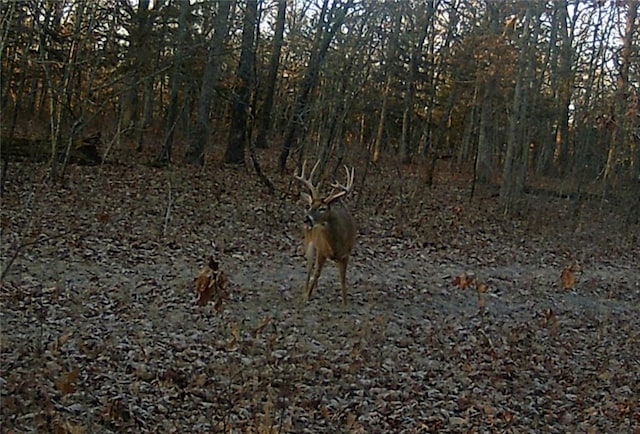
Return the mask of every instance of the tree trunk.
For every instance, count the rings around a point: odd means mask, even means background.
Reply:
[[[634,47],[633,41],[633,37],[635,30],[635,24],[639,2],[636,0],[627,0],[627,12],[625,34],[623,40],[623,45],[619,61],[620,66],[616,84],[614,115],[614,128],[611,143],[608,151],[604,174],[604,178],[606,182],[611,181],[616,169],[616,162],[620,157],[619,153],[628,151],[625,156],[631,163],[631,168],[637,164],[633,150],[633,145],[629,145],[629,149],[623,149],[627,142],[631,142],[636,139],[630,137],[629,127],[634,120],[628,118],[635,115],[636,110],[629,110],[629,72],[630,64]]]
[[[276,21],[274,38],[273,43],[266,86],[267,88],[263,107],[260,116],[260,121],[256,141],[257,146],[261,148],[268,148],[267,138],[267,134],[270,128],[271,120],[271,115],[277,80],[277,73],[279,66],[281,51],[283,43],[284,28],[285,26],[286,0],[278,0],[278,12]]]
[[[532,23],[532,5],[528,5],[526,11],[521,38],[522,41],[518,65],[517,80],[513,98],[507,135],[507,151],[503,169],[502,182],[500,190],[500,200],[506,214],[510,212],[514,204],[521,196],[525,188],[528,157],[528,141],[525,136],[525,127],[529,109],[530,88],[533,78],[531,61],[534,57],[532,51],[531,31]]]
[[[221,58],[228,33],[230,24],[229,19],[229,13],[232,1],[224,0],[217,1],[218,8],[215,17],[214,32],[208,52],[207,62],[204,69],[200,94],[198,96],[196,125],[193,128],[186,157],[186,162],[191,164],[204,165],[204,152],[209,130],[210,114],[211,105],[214,90],[219,78],[219,70],[222,63]]]
[[[386,123],[386,119],[388,102],[388,98],[390,91],[390,83],[391,79],[389,74],[385,81],[385,85],[382,96],[382,102],[380,110],[379,118],[376,130],[376,135],[374,140],[372,160],[375,164],[379,159],[383,140],[384,132],[384,128]]]
[[[137,7],[137,11],[130,11],[135,22],[130,29],[130,42],[128,56],[129,71],[125,80],[126,85],[126,89],[120,100],[120,110],[121,122],[129,131],[133,131],[138,125],[139,107],[139,86],[145,76],[150,73],[149,69],[150,61],[151,28],[152,22],[149,8],[150,4],[150,0],[140,0]]]
[[[186,49],[185,45],[187,30],[187,16],[189,13],[190,4],[186,1],[182,1],[179,7],[178,40],[177,45],[174,49],[174,60],[173,69],[171,77],[171,85],[169,101],[166,116],[164,141],[157,162],[162,165],[171,163],[171,159],[175,128],[178,118],[178,95],[179,91],[182,87],[183,81],[182,77],[183,73],[184,51]]]
[[[412,45],[408,76],[406,85],[407,91],[402,123],[402,134],[400,142],[400,160],[404,163],[409,163],[415,147],[413,144],[413,122],[415,113],[414,106],[416,91],[416,79],[418,79],[420,58],[421,58],[425,41],[428,35],[430,16],[432,12],[429,6],[420,21],[419,19],[419,29],[418,40]]]
[[[244,155],[250,129],[247,124],[250,101],[250,90],[255,54],[255,47],[254,42],[257,17],[257,0],[247,0],[246,8],[243,25],[241,52],[236,75],[237,81],[236,89],[231,108],[231,122],[228,141],[224,159],[226,164],[245,164]]]
[[[571,73],[572,51],[571,42],[568,29],[567,0],[560,0],[558,12],[558,27],[561,44],[559,54],[557,77],[557,92],[555,96],[555,105],[557,113],[555,121],[556,125],[555,138],[555,161],[558,173],[562,174],[566,172],[569,162],[569,106],[571,102],[571,97],[573,82]]]
[[[391,65],[396,62],[398,47],[397,37],[402,23],[402,14],[397,12],[392,29],[389,36],[389,40],[385,57],[384,69],[385,79],[381,105],[378,122],[376,129],[376,135],[374,139],[373,152],[372,159],[374,163],[378,161],[380,156],[383,141],[390,95],[392,78],[392,72]]]
[[[288,123],[285,131],[281,154],[279,160],[279,170],[281,174],[284,174],[288,157],[293,143],[298,125],[304,124],[306,110],[311,89],[315,86],[323,60],[336,33],[343,23],[346,15],[347,10],[351,7],[352,0],[347,0],[337,12],[331,27],[325,33],[321,35],[318,46],[312,53],[307,71],[303,79],[300,92],[296,99],[292,115]],[[323,22],[326,15],[325,11],[330,0],[325,0],[323,6],[323,10],[318,21],[318,26],[317,31],[322,33]]]
[[[496,93],[496,76],[499,59],[495,56],[490,54],[491,61],[486,72],[486,77],[482,98],[478,136],[478,144],[475,165],[475,181],[484,184],[488,183],[493,179],[494,161],[494,142],[495,138],[494,129],[495,119],[494,108],[494,100]],[[494,38],[499,38],[499,14],[498,3],[487,2],[487,12],[489,16],[489,25],[490,33]]]
[[[495,94],[496,81],[494,76],[490,75],[486,82],[482,101],[478,139],[477,159],[475,165],[476,181],[485,184],[491,182],[494,165],[494,136],[493,132],[495,120],[493,98]]]

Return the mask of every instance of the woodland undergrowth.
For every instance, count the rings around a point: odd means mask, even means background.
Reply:
[[[363,432],[640,432],[640,286],[638,282],[639,226],[627,222],[623,199],[570,198],[535,190],[525,195],[512,215],[500,213],[496,187],[477,186],[472,199],[469,175],[442,163],[432,186],[425,185],[421,163],[399,169],[390,160],[371,167],[347,201],[358,222],[358,240],[348,272],[349,305],[341,308],[336,269],[329,265],[321,278],[318,291],[306,304],[301,298],[305,267],[300,244],[304,208],[290,176],[275,176],[275,158],[264,160],[264,171],[277,189],[270,195],[250,168],[225,168],[213,161],[204,171],[178,165],[162,169],[141,165],[71,166],[62,185],[48,181],[46,166],[11,162],[2,200],[0,256],[2,260],[1,419],[2,432]],[[211,255],[226,277],[224,299],[199,306],[194,280]]]

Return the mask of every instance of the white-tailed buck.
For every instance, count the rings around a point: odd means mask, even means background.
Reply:
[[[347,179],[345,186],[334,181],[332,192],[325,198],[320,197],[317,189],[312,180],[319,161],[313,168],[309,176],[305,178],[305,161],[300,176],[294,175],[296,179],[302,182],[304,186],[308,188],[309,193],[301,193],[310,206],[304,220],[304,243],[307,260],[307,274],[304,289],[304,297],[308,299],[317,285],[322,269],[327,259],[335,261],[339,271],[343,305],[346,306],[347,302],[346,271],[350,255],[355,242],[356,232],[356,222],[340,199],[349,193],[353,185],[354,177],[354,169],[349,170],[345,165]]]

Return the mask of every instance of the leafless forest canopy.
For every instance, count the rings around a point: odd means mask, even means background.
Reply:
[[[640,428],[640,285],[640,36],[637,0],[482,1],[472,0],[25,0],[0,3],[1,314],[1,431],[6,432],[638,432]],[[301,229],[305,210],[295,178],[305,161],[318,164],[317,181],[326,190],[348,167],[354,169],[353,191],[341,199],[357,222],[357,238],[347,274],[347,306],[342,308],[336,270],[328,264],[311,300],[302,302],[304,267]],[[196,286],[209,281],[198,275],[212,255],[216,260],[211,300],[198,304]]]

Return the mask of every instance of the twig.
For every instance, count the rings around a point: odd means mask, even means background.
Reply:
[[[360,185],[357,189],[358,193],[358,197],[356,201],[355,208],[359,208],[361,200],[364,196],[364,188],[370,166],[372,162],[368,150],[368,146],[365,152],[366,156],[363,156],[366,160],[364,172],[360,179]]]
[[[250,147],[249,145],[251,159],[255,170],[259,178],[266,187],[271,195],[275,194],[275,188],[272,182],[268,178],[262,171],[255,151],[255,144],[253,140],[249,140]]]
[[[167,208],[166,209],[164,222],[162,236],[166,237],[167,230],[170,217],[170,212],[172,204],[172,188],[171,179],[169,179],[168,182],[169,191],[168,198]]]
[[[27,247],[39,244],[62,237],[66,234],[59,234],[51,237],[47,237],[43,239],[38,239],[28,242],[20,244],[16,249],[11,257],[6,264],[0,276],[0,281],[3,281],[13,263],[17,258],[22,250]]]

